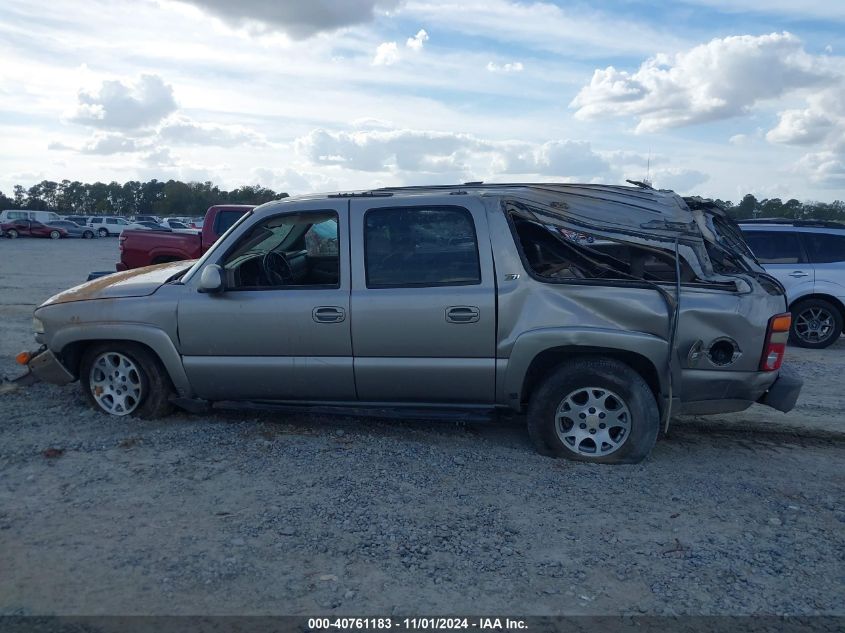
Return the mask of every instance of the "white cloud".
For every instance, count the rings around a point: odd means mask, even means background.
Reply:
[[[250,145],[255,146],[266,145],[267,141],[264,137],[252,130],[243,126],[235,125],[219,125],[207,123],[200,123],[184,117],[178,117],[166,120],[159,130],[158,135],[161,140],[178,144],[195,145],[211,145],[221,147],[232,147],[238,145]]]
[[[471,152],[493,151],[493,146],[489,143],[464,134],[411,130],[364,130],[352,132],[332,132],[322,129],[317,129],[296,141],[297,151],[313,164],[341,166],[348,169],[375,172],[398,171],[445,172],[465,169],[468,165]]]
[[[122,130],[138,129],[152,126],[177,109],[172,87],[164,82],[159,75],[142,74],[137,81],[125,83],[117,80],[103,81],[96,93],[83,90],[78,93],[78,103],[74,112],[68,117],[69,121],[103,129]]]
[[[709,176],[702,171],[691,169],[672,167],[671,168],[657,169],[652,174],[652,179],[655,187],[665,189],[670,189],[682,194],[688,193],[692,189],[701,184],[709,180]]]
[[[571,177],[588,179],[608,174],[611,170],[608,161],[592,150],[590,143],[583,141],[565,140],[561,141],[550,141],[537,146],[524,146],[511,152],[503,152],[502,173],[534,174],[567,178]]]
[[[378,10],[389,10],[396,6],[398,0],[310,0],[306,1],[288,0],[239,0],[235,3],[231,0],[181,0],[209,12],[236,26],[243,26],[255,30],[280,30],[295,39],[304,39],[324,31],[331,31],[371,21]]]
[[[729,138],[729,142],[731,145],[740,146],[748,144],[750,141],[749,135],[740,133],[740,134],[733,135]]]
[[[399,61],[400,58],[398,50],[397,42],[384,42],[377,47],[375,55],[372,61],[372,65],[377,66],[389,66],[394,64]]]
[[[270,188],[278,192],[285,192],[292,196],[302,194],[330,191],[338,189],[337,181],[322,173],[315,173],[311,171],[289,168],[277,170],[262,168],[257,168],[252,171],[256,183]]]
[[[429,40],[429,36],[424,29],[420,29],[415,36],[409,37],[406,41],[406,47],[411,49],[415,51],[421,51],[423,48],[425,42]]]
[[[590,83],[582,88],[570,104],[576,110],[575,117],[582,120],[624,116],[638,118],[637,132],[648,132],[731,117],[745,113],[762,101],[776,98],[800,88],[822,84],[830,80],[831,70],[823,57],[810,55],[803,48],[799,39],[787,32],[760,36],[743,35],[716,39],[675,55],[660,54],[648,59],[633,73],[610,67],[595,70]]]
[[[296,141],[297,154],[310,163],[353,171],[408,175],[416,182],[443,182],[473,179],[480,174],[497,175],[518,174],[532,177],[554,177],[560,179],[590,179],[608,177],[615,172],[608,160],[596,152],[585,141],[561,140],[535,144],[525,142],[488,140],[465,134],[406,129],[390,130],[364,130],[349,132],[335,132],[317,129]]]
[[[491,61],[487,63],[486,69],[490,72],[517,73],[524,71],[524,65],[520,62],[511,62],[502,64],[498,64]]]
[[[803,155],[795,165],[795,171],[810,179],[813,183],[826,187],[835,187],[845,185],[845,77],[841,77],[839,82],[826,89],[810,94],[807,99],[805,108],[791,109],[780,112],[778,124],[765,135],[768,142],[806,147],[815,146],[818,150]]]

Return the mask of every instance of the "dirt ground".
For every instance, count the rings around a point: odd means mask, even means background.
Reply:
[[[534,454],[519,418],[486,425],[418,421],[388,422],[337,417],[255,414],[175,415],[159,422],[107,418],[87,408],[76,384],[61,388],[44,384],[0,394],[0,614],[426,614],[441,613],[598,614],[845,614],[845,512],[842,471],[845,442],[845,338],[825,351],[789,348],[787,359],[806,381],[798,408],[786,415],[756,405],[741,414],[678,420],[647,461],[636,466],[600,467],[544,458]],[[90,270],[111,270],[118,256],[116,239],[86,240],[1,240],[0,249],[0,375],[17,373],[11,356],[32,346],[31,309],[52,294],[84,280]]]

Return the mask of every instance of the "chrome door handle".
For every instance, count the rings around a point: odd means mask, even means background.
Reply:
[[[456,323],[473,323],[479,321],[480,311],[478,307],[472,306],[452,306],[446,308],[445,316],[447,322]]]
[[[789,273],[789,276],[796,278],[800,278],[809,276],[809,273],[807,273],[803,271],[794,271],[791,273]]]
[[[345,320],[345,308],[334,306],[317,306],[312,311],[312,317],[315,322],[322,323],[337,323]]]

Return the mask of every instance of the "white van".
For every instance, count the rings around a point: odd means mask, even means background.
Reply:
[[[0,223],[4,223],[16,220],[26,220],[37,221],[46,224],[63,219],[60,215],[54,212],[38,210],[17,209],[19,210],[3,210],[0,214]]]

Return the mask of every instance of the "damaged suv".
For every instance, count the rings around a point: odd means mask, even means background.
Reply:
[[[780,369],[790,322],[783,287],[760,268],[737,228],[720,210],[704,201],[643,187],[561,184],[470,184],[459,186],[411,187],[291,198],[266,204],[245,214],[200,260],[153,266],[106,276],[56,295],[35,310],[36,338],[43,346],[28,362],[34,375],[61,385],[78,379],[89,402],[104,413],[149,418],[165,415],[175,406],[194,411],[231,407],[262,407],[293,411],[311,408],[423,417],[487,415],[498,408],[526,412],[529,434],[540,453],[594,462],[636,462],[645,458],[674,413],[709,414],[743,410],[756,401],[787,412],[796,402],[802,381]]]

